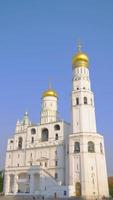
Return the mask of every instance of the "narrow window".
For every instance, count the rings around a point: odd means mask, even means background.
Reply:
[[[80,143],[79,142],[75,142],[74,147],[74,153],[80,153]]]
[[[87,97],[84,97],[84,104],[87,104]]]
[[[45,162],[45,167],[47,167],[47,162]]]
[[[58,140],[58,134],[55,135],[55,140]]]
[[[55,161],[55,166],[58,166],[58,161]]]
[[[103,153],[103,147],[101,142],[100,144],[100,151],[102,155]]]
[[[59,178],[58,177],[58,173],[55,173],[55,179]]]
[[[66,190],[65,192],[64,190],[64,196],[68,195],[67,194]]]
[[[31,138],[31,143],[34,143],[34,137]]]
[[[21,136],[18,140],[18,148],[21,149],[22,149],[22,144],[23,140]]]
[[[76,101],[76,105],[79,105],[79,98],[77,96]]]
[[[93,153],[95,152],[95,147],[94,142],[90,141],[88,143],[88,152]]]

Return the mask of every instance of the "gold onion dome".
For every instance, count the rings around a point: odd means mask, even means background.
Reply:
[[[55,92],[56,91],[50,88],[46,91],[44,92],[43,93],[42,98],[50,96],[57,97],[58,97],[57,93]]]
[[[74,55],[72,59],[72,64],[73,68],[82,67],[87,67],[88,69],[89,64],[89,60],[87,55],[81,51],[81,45],[79,42],[78,44],[77,48],[78,46],[78,50],[77,54]]]

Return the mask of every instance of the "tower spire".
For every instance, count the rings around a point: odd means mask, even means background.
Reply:
[[[50,79],[49,82],[49,89],[52,89],[52,85]]]

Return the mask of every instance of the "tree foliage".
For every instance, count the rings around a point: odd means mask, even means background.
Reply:
[[[113,177],[108,177],[109,192],[110,194],[113,198]]]
[[[3,192],[3,171],[0,171],[0,192]]]

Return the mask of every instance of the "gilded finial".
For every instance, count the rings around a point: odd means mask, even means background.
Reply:
[[[77,48],[78,52],[81,52],[82,45],[80,40],[78,40],[77,44]]]
[[[77,43],[77,52],[73,57],[72,61],[73,69],[79,67],[87,67],[88,69],[89,64],[89,60],[87,54],[83,53],[82,50],[82,45],[80,40],[78,40]]]

